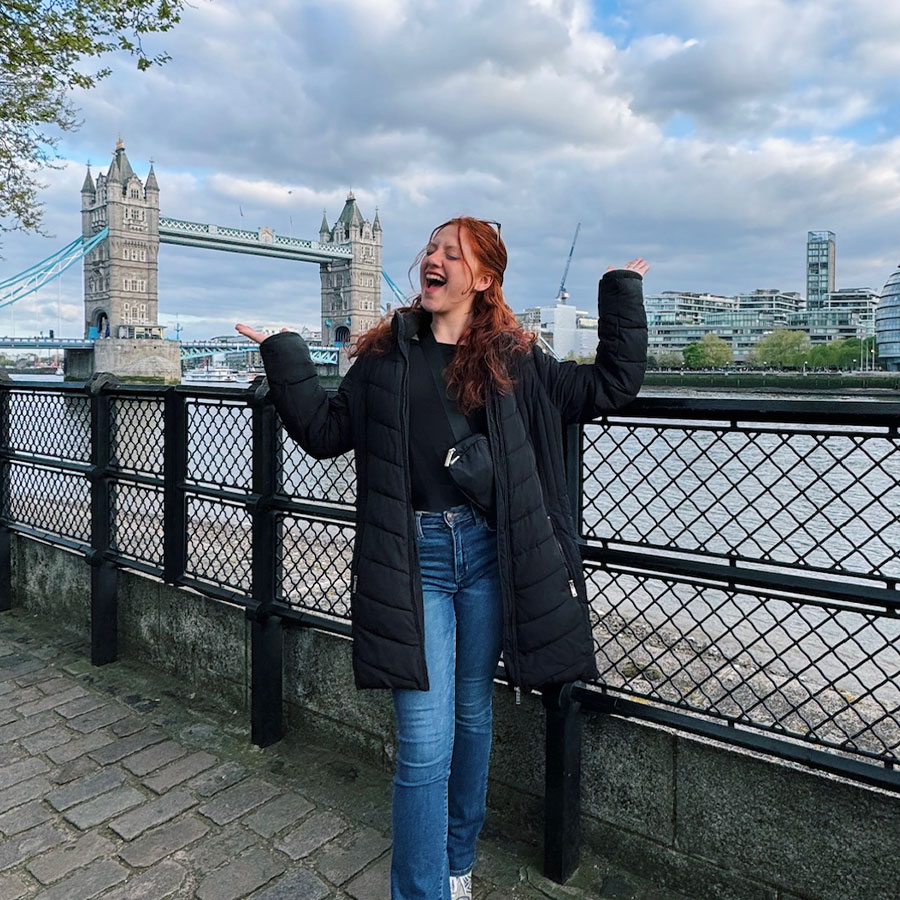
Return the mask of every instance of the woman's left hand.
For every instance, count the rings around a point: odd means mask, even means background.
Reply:
[[[634,271],[643,277],[650,268],[649,264],[643,258],[635,258],[620,268],[627,270]],[[607,271],[614,271],[616,267],[610,266]]]

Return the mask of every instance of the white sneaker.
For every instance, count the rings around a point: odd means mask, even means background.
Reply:
[[[471,871],[458,876],[450,875],[450,884],[451,900],[472,900],[472,872]]]

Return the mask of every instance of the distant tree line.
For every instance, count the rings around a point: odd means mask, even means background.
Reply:
[[[831,369],[851,369],[859,367],[861,357],[871,365],[874,348],[876,366],[878,361],[876,340],[873,336],[862,341],[857,338],[842,339],[812,346],[808,335],[803,331],[777,330],[763,337],[749,354],[747,365],[755,367]],[[648,356],[648,367],[653,368],[676,368],[699,369],[721,368],[734,364],[733,353],[728,342],[714,334],[707,334],[699,341],[690,344],[680,353],[676,351],[662,351]]]

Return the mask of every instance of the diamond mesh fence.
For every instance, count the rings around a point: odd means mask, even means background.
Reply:
[[[190,399],[187,404],[188,420],[188,478],[197,483],[250,492],[252,480],[252,412],[245,402],[224,400]]]
[[[308,455],[279,428],[279,458],[281,462],[281,490],[286,494],[299,498],[352,506],[356,499],[356,478],[354,456],[348,454],[329,460],[318,460]]]
[[[135,473],[162,476],[164,472],[164,422],[163,401],[158,398],[141,398],[137,399],[117,397],[112,405],[111,418],[111,429],[110,464],[122,473]]]
[[[111,485],[111,513],[112,525],[111,544],[113,549],[123,556],[153,565],[161,569],[164,563],[164,494],[160,487],[120,482]]]
[[[332,523],[305,517],[284,515],[281,519],[283,542],[282,594],[286,602],[294,608],[309,610],[344,619],[349,618],[350,570],[355,528],[345,523]]]
[[[229,588],[249,594],[251,587],[252,557],[252,519],[247,509],[236,504],[187,495],[187,559],[186,572],[201,581],[225,588]]]
[[[687,552],[713,558],[807,569],[836,576],[861,575],[890,580],[900,578],[900,437],[885,430],[798,429],[796,425],[739,428],[661,423],[629,422],[585,427],[583,450],[583,536],[610,544]]]
[[[53,469],[48,467],[14,462],[9,465],[8,512],[10,520],[53,535],[57,535],[89,546],[91,539],[91,505],[90,484],[83,474]]]
[[[9,413],[7,435],[9,450],[76,462],[90,462],[91,426],[90,401],[88,397],[70,393],[30,392],[23,390],[10,390],[9,395]]]
[[[886,603],[854,598],[853,585],[895,589],[900,570],[900,442],[896,430],[842,426],[726,426],[704,423],[634,421],[585,426],[583,437],[583,534],[590,546],[643,553],[632,570],[619,556],[614,564],[585,565],[601,686],[614,692],[892,763],[900,762],[900,616]],[[721,578],[691,574],[691,560],[727,565]],[[804,573],[813,580],[803,594],[788,590],[783,575]],[[678,575],[654,573],[648,555],[675,562]],[[751,572],[768,586],[740,589],[741,572]],[[826,600],[842,585],[846,600]]]

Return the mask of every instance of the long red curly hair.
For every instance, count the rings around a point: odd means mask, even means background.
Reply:
[[[473,284],[476,272],[492,276],[491,283],[484,291],[476,292],[468,325],[458,341],[456,353],[445,373],[448,386],[457,399],[460,410],[464,415],[484,405],[490,388],[506,393],[512,389],[513,381],[509,370],[513,356],[531,351],[536,338],[522,329],[504,298],[502,288],[503,277],[507,263],[507,250],[495,224],[467,216],[454,218],[436,227],[431,234],[431,241],[442,228],[455,225],[466,231],[475,259],[470,262],[463,253],[462,258]],[[356,339],[350,356],[386,353],[392,344],[391,323],[389,315]],[[394,310],[395,314],[404,315],[421,307],[421,294],[416,294],[409,306]],[[410,270],[418,268],[425,253],[423,248]]]

